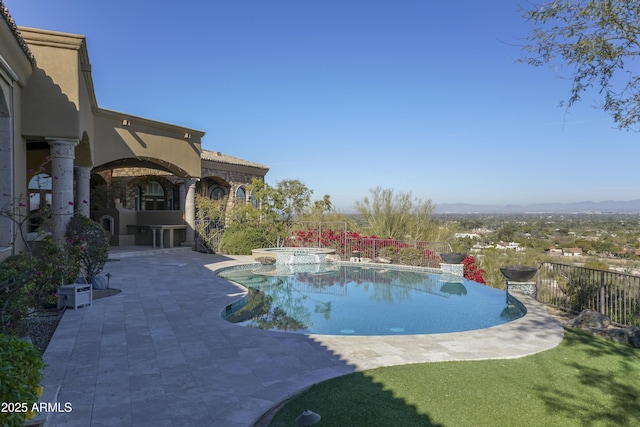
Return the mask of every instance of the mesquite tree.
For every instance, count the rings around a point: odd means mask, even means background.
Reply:
[[[432,217],[434,206],[429,199],[425,201],[413,197],[410,192],[396,192],[392,189],[384,189],[378,186],[370,190],[370,195],[355,203],[355,207],[367,225],[367,233],[379,237],[389,237],[402,240],[436,240],[437,227]]]
[[[637,0],[555,0],[528,6],[522,10],[522,16],[533,26],[523,49],[527,55],[520,61],[535,66],[548,65],[553,68],[567,68],[570,76],[566,76],[571,82],[570,97],[560,104],[569,108],[590,88],[598,90],[602,98],[601,108],[611,114],[619,129],[638,130],[640,122],[640,4]]]

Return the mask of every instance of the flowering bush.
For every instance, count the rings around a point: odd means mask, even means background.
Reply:
[[[48,236],[40,244],[35,256],[24,254],[9,257],[0,263],[0,322],[5,333],[15,333],[19,332],[27,315],[32,311],[39,308],[44,304],[57,304],[57,291],[60,286],[74,282],[79,272],[79,265],[77,260],[66,247],[60,248],[54,244],[52,237]]]
[[[468,255],[463,261],[463,271],[464,277],[468,279],[482,284],[486,284],[485,277],[484,279],[485,270],[478,267],[475,263],[475,259],[472,255]]]
[[[77,261],[82,270],[87,283],[92,283],[94,277],[100,273],[108,259],[109,243],[109,234],[96,222],[79,214],[75,214],[71,219],[67,227],[65,236],[67,246],[71,254]]]
[[[430,242],[407,242],[389,238],[380,238],[374,235],[366,236],[353,231],[320,230],[314,228],[294,232],[291,236],[289,245],[296,247],[321,247],[335,249],[337,254],[344,259],[351,257],[354,251],[360,252],[360,257],[365,258],[388,257],[393,253],[393,261],[400,255],[401,251],[405,251],[405,258],[399,261],[404,264],[410,264],[437,268],[439,264],[439,258],[435,251],[428,249]],[[409,252],[412,260],[407,259]]]
[[[54,291],[49,294],[44,298],[43,303],[47,305],[57,305],[58,301],[58,295],[57,291]]]
[[[68,246],[58,247],[54,242],[52,237],[48,236],[43,242],[41,253],[37,254],[37,262],[31,285],[29,289],[35,297],[34,305],[47,304],[53,293],[57,293],[58,288],[64,285],[74,283],[79,275],[80,269],[79,259],[75,254],[73,248]]]

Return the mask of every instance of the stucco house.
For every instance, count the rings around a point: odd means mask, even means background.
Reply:
[[[580,248],[562,248],[562,252],[563,256],[581,256],[583,253],[582,249]]]
[[[18,225],[10,216],[22,218],[45,206],[50,207],[51,232],[56,240],[62,240],[68,221],[75,212],[93,217],[114,235],[111,244],[152,244],[151,236],[170,234],[175,244],[191,245],[194,239],[196,192],[215,198],[226,196],[229,203],[250,202],[246,187],[253,178],[263,179],[269,169],[263,165],[202,149],[203,131],[100,108],[94,92],[91,64],[84,36],[17,26],[0,0],[0,210],[0,258],[22,251],[25,243],[16,238]],[[39,225],[26,222],[25,234]],[[109,192],[117,180],[120,194]],[[152,226],[175,226],[157,229]],[[105,195],[118,197],[105,200]]]

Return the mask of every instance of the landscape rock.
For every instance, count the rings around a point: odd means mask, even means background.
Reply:
[[[98,275],[93,278],[92,284],[92,288],[97,290],[101,290],[108,289],[108,281],[106,276],[100,275]]]
[[[270,257],[259,257],[255,259],[261,264],[264,265],[272,265],[276,263],[276,258]]]
[[[631,345],[635,348],[640,348],[640,328],[638,327],[631,327],[629,333],[629,344]]]
[[[585,330],[595,335],[609,339],[619,343],[633,346],[635,348],[640,348],[640,327],[634,327],[620,328],[612,327],[610,318],[600,313],[588,309],[582,311],[577,317],[567,322],[566,326]]]
[[[595,328],[596,329],[605,329],[610,326],[611,322],[610,318],[602,314],[589,309],[585,309],[577,317],[567,322],[567,326],[576,328],[585,329]]]
[[[392,262],[390,259],[382,257],[377,257],[372,260],[373,263],[387,264],[391,264]]]
[[[629,335],[628,330],[624,329],[614,328],[610,329],[596,328],[588,328],[587,330],[593,334],[601,337],[609,339],[622,344],[629,344]]]

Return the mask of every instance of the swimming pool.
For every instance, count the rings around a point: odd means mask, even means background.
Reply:
[[[481,329],[509,322],[523,316],[526,309],[510,296],[508,304],[506,292],[455,276],[411,271],[330,264],[301,272],[277,271],[275,265],[249,269],[233,269],[220,272],[219,276],[248,287],[248,296],[224,309],[223,315],[228,321],[249,327],[298,333],[336,335],[396,335],[445,333]]]

